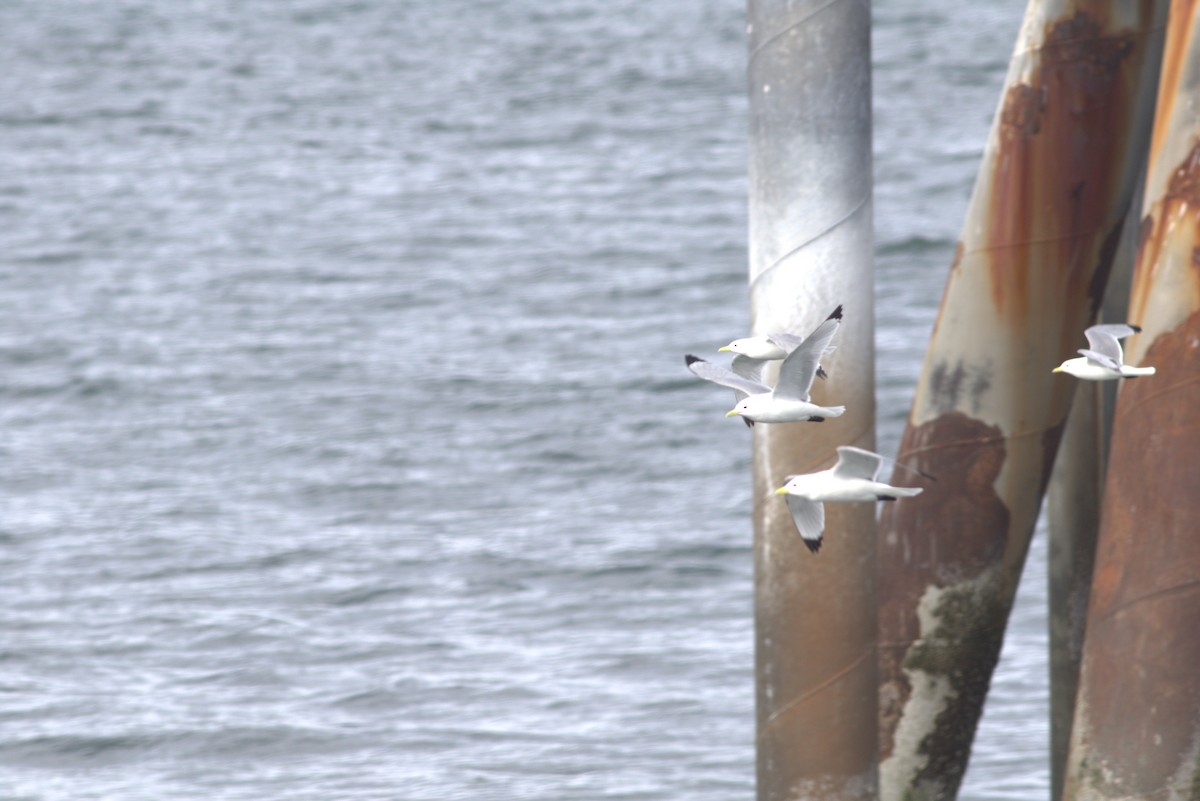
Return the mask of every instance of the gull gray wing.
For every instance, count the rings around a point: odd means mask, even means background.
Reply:
[[[747,380],[763,384],[761,376],[762,370],[767,360],[759,359],[739,354],[734,356],[731,365],[733,373]]]
[[[765,393],[771,391],[770,387],[759,382],[750,380],[736,374],[730,370],[690,354],[685,356],[686,365],[694,374],[703,379],[752,395]]]
[[[1110,324],[1100,324],[1092,326],[1085,330],[1085,337],[1090,332],[1095,332],[1102,333],[1120,339],[1130,336],[1141,331],[1141,327],[1122,323],[1112,323]]]
[[[767,337],[773,344],[782,349],[787,353],[791,353],[797,347],[804,342],[804,338],[797,335],[786,333],[780,333],[776,334],[768,334]],[[823,355],[829,355],[836,351],[837,345],[828,345],[825,349]]]
[[[840,324],[842,317],[842,308],[840,304],[811,334],[784,359],[779,371],[779,377],[775,390],[776,397],[783,399],[808,401],[810,389],[819,365],[819,360],[824,353]]]
[[[788,507],[798,531],[806,547],[812,552],[817,552],[820,548],[822,542],[824,523],[824,508],[823,503],[792,495],[785,496]]]
[[[804,338],[798,335],[780,332],[782,333],[767,334],[767,338],[774,344],[786,352],[790,354],[793,350],[804,342]]]
[[[770,341],[788,354],[792,353],[796,348],[804,342],[803,338],[794,334],[784,333],[777,334],[768,334],[767,336]],[[824,380],[829,376],[819,362],[816,371],[816,376]],[[837,347],[836,345],[828,345],[821,356],[827,356],[833,353]]]
[[[1114,363],[1110,365],[1102,361],[1100,363],[1110,366],[1117,367],[1123,362],[1123,353],[1122,348],[1118,340],[1139,332],[1140,328],[1123,324],[1103,324],[1090,327],[1084,331],[1091,351],[1108,358]],[[1091,353],[1084,353],[1087,357],[1092,358]]]
[[[1115,360],[1107,354],[1088,349],[1079,349],[1077,352],[1086,357],[1091,361],[1101,366],[1115,370],[1119,370],[1121,364],[1119,360]]]
[[[882,457],[875,453],[852,446],[839,446],[837,450],[838,454],[838,461],[833,469],[835,477],[847,479],[865,479],[871,481],[875,480],[882,462]]]

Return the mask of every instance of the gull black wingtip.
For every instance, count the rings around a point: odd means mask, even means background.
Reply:
[[[809,551],[815,554],[820,550],[823,539],[811,540],[801,537],[802,541]]]
[[[841,320],[843,317],[843,305],[839,304],[827,319],[834,319]]]
[[[705,362],[706,360],[692,354],[685,354],[685,362],[687,366],[689,366],[696,362]]]
[[[1135,333],[1140,333],[1143,329],[1139,326],[1130,324],[1129,326],[1133,331]]]

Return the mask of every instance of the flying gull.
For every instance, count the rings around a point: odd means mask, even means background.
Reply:
[[[805,341],[803,337],[793,334],[781,333],[747,337],[734,340],[727,345],[719,348],[717,352],[731,352],[735,353],[733,369],[740,374],[738,367],[740,361],[744,369],[752,369],[751,364],[757,364],[759,371],[766,361],[783,359]],[[822,379],[827,378],[827,374],[822,366],[818,364],[816,376]],[[823,355],[827,355],[836,350],[836,346],[829,345]],[[840,318],[842,308],[840,304],[834,314]]]
[[[1123,324],[1103,324],[1089,327],[1084,331],[1089,344],[1089,349],[1078,349],[1081,356],[1066,360],[1051,372],[1065,372],[1082,380],[1101,381],[1155,374],[1155,367],[1136,367],[1123,364],[1123,352],[1119,340],[1141,331],[1140,327]]]
[[[903,497],[911,497],[922,493],[922,488],[894,487],[876,480],[883,457],[870,451],[851,446],[841,446],[837,448],[838,461],[832,468],[814,473],[788,477],[787,483],[774,492],[778,495],[784,495],[795,524],[806,547],[815,554],[821,547],[824,527],[824,502],[853,502],[883,500],[891,501]]]
[[[684,358],[691,372],[704,379],[734,389],[738,395],[737,406],[725,416],[740,416],[747,421],[770,423],[813,421],[820,422],[827,418],[840,416],[845,410],[844,406],[825,407],[812,403],[809,392],[818,368],[820,357],[825,353],[842,319],[842,308],[840,304],[809,336],[793,347],[780,366],[778,381],[774,389],[754,378],[750,378],[690,354]]]

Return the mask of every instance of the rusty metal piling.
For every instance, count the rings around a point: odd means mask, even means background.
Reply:
[[[1101,506],[1117,387],[1116,382],[1078,382],[1047,492],[1048,544],[1048,627],[1050,675],[1050,741],[1051,799],[1061,798],[1079,674],[1097,538],[1099,534]],[[1139,226],[1140,192],[1135,195],[1125,221],[1099,318],[1107,323],[1126,321]]]
[[[1165,18],[1166,2],[1078,2],[1031,0],[1019,36],[902,441],[900,459],[938,477],[921,496],[886,507],[879,527],[880,798],[910,801],[954,798],[965,768],[1033,528],[1075,386],[1050,370],[1082,345],[1082,333],[1099,306],[1148,133],[1158,60],[1155,37]],[[892,483],[913,484],[912,475],[897,469]]]
[[[1066,780],[1063,800],[1200,799],[1200,598],[1200,268],[1200,107],[1200,23],[1195,0],[1172,3],[1147,174],[1138,255],[1128,317],[1144,330],[1126,342],[1126,362],[1157,367],[1156,375],[1124,382],[1118,396]]]

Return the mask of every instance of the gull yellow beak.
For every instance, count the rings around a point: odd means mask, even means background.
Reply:
[[[1052,373],[1057,373],[1064,372],[1062,367],[1060,365],[1059,367],[1053,368]]]
[[[786,487],[782,487],[775,490],[774,495],[787,495],[788,493]]]
[[[720,348],[719,347],[718,352],[728,352],[732,350],[729,346],[724,346]]]
[[[729,417],[737,416],[739,413],[737,409],[735,409],[730,411],[724,416]]]

